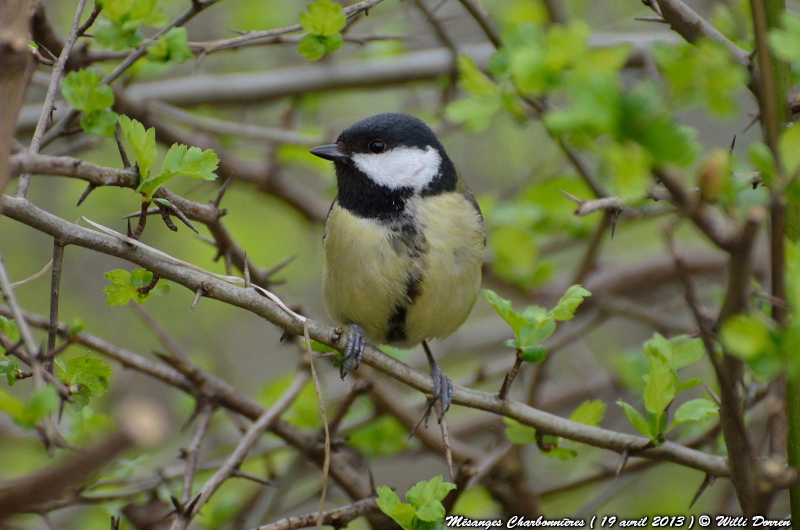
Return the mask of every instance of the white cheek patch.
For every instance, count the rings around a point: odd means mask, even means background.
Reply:
[[[419,191],[426,187],[439,173],[441,162],[441,157],[435,148],[429,146],[425,149],[410,147],[399,147],[379,154],[365,153],[358,153],[351,156],[356,166],[373,181],[378,184],[393,189],[409,187]]]

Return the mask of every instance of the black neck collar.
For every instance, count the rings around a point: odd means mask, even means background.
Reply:
[[[406,201],[414,195],[415,191],[412,187],[406,187],[393,189],[376,183],[369,178],[352,163],[335,163],[338,187],[338,193],[337,200],[339,205],[358,217],[385,220],[391,219],[401,215],[405,208]],[[442,158],[440,170],[437,175],[419,194],[424,197],[455,191],[457,183],[457,176],[453,163],[441,149]]]

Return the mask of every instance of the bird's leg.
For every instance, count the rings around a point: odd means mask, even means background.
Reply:
[[[452,401],[453,395],[453,383],[451,379],[443,373],[434,358],[425,340],[422,344],[429,362],[431,374],[434,384],[434,391],[431,404],[435,404],[437,400],[441,403],[441,408],[438,409],[438,421],[440,424]],[[429,412],[430,408],[426,406],[426,410]]]
[[[362,328],[356,324],[352,324],[348,332],[347,343],[344,354],[344,362],[340,368],[340,375],[343,380],[351,369],[356,370],[363,359],[365,344],[365,336]]]

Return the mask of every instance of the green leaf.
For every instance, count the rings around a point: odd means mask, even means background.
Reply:
[[[398,495],[387,486],[381,486],[377,488],[378,495],[376,502],[380,510],[385,514],[393,519],[405,530],[415,530],[414,521],[416,514],[415,510],[411,505],[401,502]]]
[[[305,35],[298,41],[297,52],[304,56],[309,60],[316,60],[324,56],[326,49],[323,37],[309,33]]]
[[[646,410],[652,414],[659,415],[663,412],[675,397],[676,389],[676,378],[672,369],[666,360],[659,357],[649,357],[648,364],[648,373],[644,393],[644,402]]]
[[[463,89],[470,94],[477,95],[492,96],[498,93],[498,86],[485,74],[481,70],[474,59],[469,55],[462,53],[457,57],[457,65],[459,77],[459,81]]]
[[[166,156],[162,165],[161,173],[158,177],[145,179],[139,185],[136,191],[140,193],[146,198],[152,197],[159,187],[172,178],[179,176],[187,176],[207,180],[213,180],[217,178],[215,172],[220,161],[214,151],[209,149],[204,151],[197,147],[188,147],[182,144],[173,144]]]
[[[744,314],[738,314],[729,318],[723,323],[720,334],[721,341],[728,352],[744,360],[750,360],[773,349],[773,345],[769,330],[761,320],[752,315]]]
[[[17,343],[20,339],[20,334],[16,322],[12,319],[8,319],[0,315],[0,331],[7,339],[13,343]],[[0,345],[0,354],[4,354],[6,350]]]
[[[284,420],[301,429],[315,429],[321,427],[321,422],[319,414],[319,409],[313,384],[309,382],[303,388],[288,410],[281,416]],[[266,407],[274,405],[290,386],[294,378],[294,374],[287,372],[267,382],[260,392],[260,403]]]
[[[150,168],[155,160],[157,153],[155,139],[155,129],[151,127],[150,129],[145,130],[142,124],[136,120],[132,120],[124,115],[119,115],[119,121],[123,134],[133,149],[134,155],[138,165],[141,178],[141,182],[147,180],[150,175]]]
[[[64,79],[62,86],[62,94],[69,104],[78,110],[88,113],[108,109],[113,105],[115,100],[112,88],[106,84],[101,84],[101,75],[92,68],[70,72]]]
[[[186,176],[207,180],[215,180],[217,177],[215,173],[219,163],[219,159],[213,150],[206,150],[204,151],[197,147],[192,147],[188,148],[184,145],[174,144],[167,153],[162,166],[162,173],[167,172],[177,175]]]
[[[516,336],[522,328],[530,323],[519,314],[513,311],[511,301],[504,299],[492,290],[484,289],[482,291],[486,299],[500,316],[509,324]]]
[[[58,378],[67,385],[79,385],[92,394],[97,396],[105,394],[109,387],[109,378],[113,376],[113,372],[110,366],[102,360],[87,353],[82,356],[69,359],[58,372]]]
[[[679,382],[676,386],[676,394],[681,392],[687,390],[697,387],[703,383],[703,379],[699,378],[695,378]]]
[[[785,29],[773,28],[769,31],[768,38],[769,45],[776,57],[788,62],[796,61],[800,60],[800,19],[783,12],[783,25]]]
[[[536,432],[534,428],[520,423],[517,421],[510,418],[504,417],[503,420],[506,425],[506,435],[512,443],[521,445],[530,444],[537,442],[535,436]]]
[[[772,182],[777,174],[777,167],[774,159],[773,154],[767,145],[758,141],[752,141],[748,147],[748,156],[755,167],[761,174],[762,179],[768,184]]]
[[[94,39],[100,46],[118,51],[124,50],[137,47],[144,40],[138,30],[139,24],[135,22],[129,21],[119,24],[115,23],[109,24],[97,24],[93,31]]]
[[[787,177],[791,178],[795,177],[800,169],[800,126],[792,123],[781,132],[779,143],[779,150],[783,164]]]
[[[110,110],[102,110],[98,111],[94,111],[90,113],[86,113],[81,116],[80,123],[81,127],[85,132],[96,135],[109,137],[114,135],[118,117],[116,113]]]
[[[111,368],[101,360],[87,354],[81,357],[72,358],[65,363],[58,362],[59,371],[58,378],[71,388],[74,402],[70,404],[73,410],[80,411],[87,405],[92,397],[105,394],[109,387],[109,379],[113,374]]]
[[[748,76],[746,69],[735,61],[730,53],[721,45],[705,38],[693,43],[680,43],[676,45],[658,44],[653,47],[655,59],[668,83],[671,99],[680,105],[702,104],[715,114],[722,116],[731,115],[737,111],[737,94],[746,84]]]
[[[343,12],[341,5],[331,0],[315,0],[313,3],[309,4],[306,11],[300,15],[300,24],[307,32],[315,35],[328,36],[336,34],[342,30],[346,23],[346,16]]]
[[[55,388],[51,385],[47,385],[35,391],[27,403],[21,399],[0,388],[0,410],[10,416],[15,423],[27,429],[33,429],[39,421],[52,412],[56,410],[60,401],[60,398]]]
[[[327,53],[334,51],[340,48],[344,41],[343,36],[338,33],[333,35],[325,36],[308,33],[301,38],[298,44],[297,51],[309,60],[317,60]]]
[[[446,514],[445,509],[440,501],[445,498],[450,491],[456,488],[455,484],[444,482],[441,475],[427,481],[420,481],[406,493],[406,497],[410,503],[415,509],[417,518],[426,521],[432,522],[442,520]]]
[[[701,338],[694,338],[684,342],[672,349],[671,356],[671,364],[673,368],[678,369],[688,366],[702,359],[705,353],[705,349]]]
[[[574,318],[574,314],[577,308],[583,301],[585,297],[591,296],[591,292],[579,285],[574,285],[569,287],[556,306],[552,311],[553,315],[556,320],[570,320]]]
[[[593,401],[587,401],[581,404],[571,415],[569,419],[576,422],[592,426],[597,426],[602,420],[608,406],[600,400],[595,400]]]
[[[622,400],[618,400],[617,404],[622,407],[625,414],[634,428],[648,438],[652,438],[647,421],[643,415],[631,405]]]
[[[699,398],[688,401],[681,405],[675,412],[673,424],[674,425],[690,421],[703,421],[719,414],[719,407],[711,400]]]
[[[550,337],[554,332],[556,328],[556,323],[552,312],[538,306],[529,306],[521,315],[528,323],[519,330],[518,337],[521,345],[533,345],[538,344]]]
[[[393,416],[386,414],[351,432],[347,444],[356,448],[367,456],[382,456],[393,455],[411,446],[408,440],[408,430]]]
[[[124,270],[115,270],[105,273],[105,278],[109,280],[110,284],[105,287],[103,291],[107,296],[106,303],[110,306],[123,306],[128,304],[132,300],[138,303],[143,303],[154,297],[166,294],[171,290],[169,284],[162,280],[146,295],[137,290],[151,283],[153,273],[144,269],[136,269],[131,273]]]
[[[176,27],[171,29],[165,34],[160,36],[156,42],[147,48],[147,56],[149,60],[158,63],[166,63],[170,62],[181,63],[193,56],[192,50],[188,45],[188,35],[187,30],[183,27]]]
[[[6,374],[8,385],[12,386],[18,381],[16,376],[19,370],[16,358],[11,357],[9,358],[4,357],[0,357],[0,375]]]
[[[602,171],[610,177],[613,184],[613,189],[617,194],[628,197],[641,197],[651,181],[651,172],[652,160],[648,151],[640,144],[631,140],[626,140],[622,142],[613,142],[601,151],[603,159]]]
[[[547,349],[540,345],[528,345],[520,348],[522,360],[528,363],[537,364],[543,362],[547,356]]]
[[[669,340],[659,333],[654,333],[653,337],[644,343],[643,348],[644,354],[649,357],[653,357],[653,356],[662,358],[668,361],[671,361],[672,353],[672,348]]]

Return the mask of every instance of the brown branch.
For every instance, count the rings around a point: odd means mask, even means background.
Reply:
[[[654,171],[655,176],[659,179],[670,193],[676,206],[680,208],[685,216],[691,219],[698,228],[719,248],[728,252],[733,252],[738,242],[738,231],[732,220],[719,212],[709,205],[701,202],[684,187],[679,176],[669,170],[660,169]]]
[[[77,484],[103,465],[116,457],[119,453],[133,444],[136,438],[130,435],[134,434],[123,431],[113,435],[90,449],[76,454],[64,462],[55,467],[48,469],[9,483],[0,484],[0,522],[13,514],[25,512],[31,507],[59,496],[72,484]]]
[[[172,28],[182,26],[203,10],[217,2],[219,0],[204,0],[202,1],[193,2],[191,7],[170,23],[163,27],[150,38],[145,40],[110,73],[103,78],[101,83],[106,84],[110,84],[126,71],[129,67],[146,54],[149,45]],[[65,132],[72,121],[79,113],[76,109],[69,107],[64,116],[51,129],[42,139],[41,144],[46,146]],[[77,30],[77,24],[73,27]],[[85,4],[85,0],[81,1]]]
[[[680,0],[657,0],[660,10],[659,15],[679,34],[688,42],[695,43],[702,37],[723,45],[729,52],[737,63],[748,68],[751,68],[751,60],[748,52],[740,48],[726,37],[688,6]]]
[[[740,380],[742,372],[741,361],[726,354],[724,364],[719,362],[708,320],[704,315],[690,279],[686,273],[679,254],[672,240],[668,238],[668,245],[685,287],[687,302],[695,318],[706,353],[714,368],[722,391],[720,418],[727,449],[730,455],[729,464],[732,480],[744,514],[751,515],[763,512],[765,498],[759,484],[759,472],[756,466],[755,458],[744,421],[742,403],[737,388],[741,388]],[[737,267],[733,264],[741,259],[749,260],[754,230],[746,230],[748,240],[740,253],[732,253],[731,268]],[[726,300],[721,315],[725,316],[726,311],[739,310]],[[741,300],[738,293],[731,297],[729,292],[729,299]]]
[[[37,154],[42,145],[42,141],[47,125],[50,121],[56,95],[58,91],[62,74],[70,52],[78,37],[79,24],[86,0],[79,0],[68,37],[52,70],[50,82],[45,98],[44,105],[31,141],[29,151]],[[31,174],[23,174],[20,178],[16,192],[16,196],[25,197],[30,184]]]
[[[203,43],[193,43],[193,47],[200,49],[206,55],[222,50],[229,49],[234,49],[246,44],[291,32],[299,31],[303,29],[300,24],[295,24],[286,27],[259,31],[250,31],[238,37]],[[380,3],[383,0],[366,0],[347,7],[343,9],[343,13],[348,16],[351,16],[371,8]]]
[[[172,530],[182,530],[187,528],[193,518],[223,483],[232,476],[233,472],[239,467],[249,451],[262,435],[264,431],[268,429],[278,420],[280,416],[292,403],[309,380],[309,372],[305,370],[300,370],[291,385],[279,400],[269,409],[262,413],[250,427],[239,442],[234,450],[225,462],[210,479],[206,482],[197,495],[188,505],[181,508],[185,511],[178,514],[172,524]]]
[[[197,466],[200,448],[207,433],[211,418],[215,410],[211,401],[207,400],[200,400],[197,405],[198,411],[198,423],[195,432],[189,445],[182,454],[186,464],[183,480],[183,490],[181,500],[182,506],[187,506],[192,497],[192,486]]]
[[[323,512],[321,520],[323,525],[333,526],[335,528],[344,528],[349,522],[358,518],[369,514],[378,512],[379,510],[374,498],[368,498],[353,503],[349,505]],[[290,517],[283,520],[270,524],[260,526],[255,530],[292,530],[309,527],[316,525],[318,520],[318,512],[312,512],[304,515]]]
[[[263,317],[288,332],[297,335],[302,333],[303,323],[270,299],[256,294],[253,290],[245,290],[202,272],[156,254],[142,246],[131,247],[120,239],[71,224],[42,210],[23,199],[8,198],[4,214],[36,229],[62,239],[66,242],[122,258],[144,267],[161,277],[194,290],[203,284],[210,288],[207,296],[248,310]],[[456,386],[454,390],[454,403],[507,416],[544,433],[566,438],[617,452],[630,451],[642,456],[667,460],[704,471],[715,476],[727,476],[729,472],[724,458],[695,451],[668,442],[653,448],[649,440],[580,424],[546,413],[512,400],[501,400],[494,394]],[[433,393],[433,383],[430,377],[386,355],[372,346],[367,346],[363,362],[424,393]],[[336,329],[313,321],[308,321],[309,333],[312,338],[338,350],[344,350],[346,339]],[[332,475],[336,468],[332,464]]]
[[[500,36],[486,12],[477,0],[459,0],[462,5],[476,21],[488,39],[495,48],[499,48],[503,45]]]
[[[11,176],[8,158],[14,147],[17,121],[24,97],[28,80],[35,67],[31,56],[28,51],[28,35],[30,27],[31,0],[4,0],[0,5],[0,70],[2,74],[0,78],[0,114],[0,194],[4,193]],[[0,207],[2,207],[2,198],[0,198]]]
[[[138,171],[134,168],[117,169],[103,167],[74,158],[34,154],[25,151],[12,156],[10,162],[13,173],[29,173],[47,175],[58,175],[77,178],[89,182],[90,186],[87,192],[102,186],[110,186],[134,189],[138,186]],[[238,269],[243,270],[245,250],[237,244],[221,220],[223,213],[211,204],[204,204],[189,200],[173,193],[162,186],[155,194],[155,198],[165,199],[189,219],[205,224],[214,237],[214,246],[230,253],[233,263]],[[271,278],[279,269],[264,270],[250,264],[250,272],[254,283],[263,287],[268,287]]]
[[[53,240],[53,256],[52,261],[51,284],[50,311],[49,313],[50,323],[48,331],[47,354],[50,357],[55,350],[56,340],[56,331],[59,321],[59,307],[60,285],[65,245],[56,239]]]

